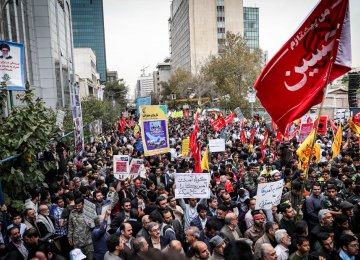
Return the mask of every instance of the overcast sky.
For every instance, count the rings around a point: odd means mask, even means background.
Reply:
[[[132,91],[135,89],[136,81],[140,75],[142,67],[147,67],[145,72],[149,73],[155,70],[157,63],[162,62],[165,58],[169,56],[169,49],[168,22],[170,6],[170,0],[103,0],[104,4],[105,28],[107,65],[108,69],[118,71],[119,77],[123,78]],[[260,25],[260,47],[269,52],[269,60],[292,35],[318,1],[314,0],[244,0],[244,6],[255,7],[259,7]],[[355,31],[359,31],[360,23],[360,0],[350,0],[350,8],[352,39],[352,58],[354,67],[360,67],[360,34]]]

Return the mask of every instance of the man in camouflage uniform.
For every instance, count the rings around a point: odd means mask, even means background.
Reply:
[[[328,184],[327,187],[326,191],[326,195],[323,201],[322,200],[322,205],[324,209],[328,209],[333,216],[342,214],[340,206],[340,204],[343,200],[339,197],[337,195],[337,190],[335,185],[333,184]]]
[[[255,196],[257,194],[255,194],[257,183],[257,179],[259,175],[256,173],[252,166],[249,166],[247,170],[248,170],[243,176],[242,181],[242,185],[239,187],[242,187],[249,191],[251,197]]]
[[[86,222],[83,211],[83,200],[78,198],[75,202],[75,208],[71,213],[69,218],[68,235],[69,244],[75,248],[80,248],[87,257],[87,259],[93,259],[94,249],[92,239],[90,226]]]

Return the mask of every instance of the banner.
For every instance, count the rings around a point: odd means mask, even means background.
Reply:
[[[140,111],[140,106],[151,105],[151,96],[147,96],[143,97],[140,97],[136,99],[136,103],[137,115],[139,115]]]
[[[175,111],[171,112],[171,117],[174,118],[183,118],[184,114],[183,115],[183,111]]]
[[[141,132],[145,156],[149,156],[166,153],[170,151],[169,141],[168,124],[168,119],[166,115],[160,107],[161,106],[140,106],[140,110]]]
[[[300,128],[298,140],[299,143],[303,142],[306,138],[311,132],[314,127],[314,123],[316,119],[316,114],[310,114],[308,113],[301,117],[300,126]]]
[[[182,140],[182,155],[184,156],[188,156],[189,152],[190,139],[188,138],[186,138]]]
[[[102,132],[102,120],[95,120],[89,124],[90,138],[90,142],[94,142],[96,137],[98,137]]]
[[[213,127],[215,131],[219,131],[220,130],[224,127],[226,126],[226,124],[225,119],[221,116],[219,117],[215,120],[212,122],[211,123],[211,124]]]
[[[65,115],[65,112],[61,110],[57,110],[56,120],[56,124],[59,128],[60,129],[63,131],[63,123]]]
[[[210,181],[210,173],[174,173],[175,181],[175,199],[186,198],[210,198],[210,191],[209,187]]]
[[[143,159],[136,159],[134,157],[131,161],[129,174],[131,175],[129,176],[134,178],[138,176],[140,171],[140,168],[143,163]]]
[[[224,152],[225,150],[225,139],[210,139],[209,142],[209,149],[211,153],[216,152]]]
[[[114,177],[120,180],[127,179],[125,178],[129,177],[129,156],[127,155],[114,155],[113,158],[113,165]]]
[[[24,48],[23,44],[16,43],[12,42],[0,41],[0,53],[1,51],[0,60],[0,82],[7,85],[6,86],[8,90],[16,90],[18,91],[25,90],[24,65]],[[0,89],[2,89],[1,85]]]
[[[93,228],[95,227],[95,224],[94,219],[97,217],[96,208],[95,204],[86,199],[84,201],[83,209],[83,213],[86,224],[90,227]]]
[[[325,1],[318,1],[317,5],[298,28],[295,33],[281,48],[265,66],[257,80],[254,86],[259,100],[278,126],[283,134],[287,124],[307,113],[311,107],[321,102],[323,98],[326,84],[332,81],[338,77],[351,70],[351,42],[349,8],[349,0],[327,0]]]
[[[233,112],[225,118],[225,121],[226,125],[231,124],[234,119],[236,113],[234,112]]]
[[[271,209],[273,205],[274,206],[275,206],[279,205],[281,200],[284,183],[284,179],[274,182],[264,183],[258,184],[256,199],[256,204],[255,209]]]
[[[240,108],[238,107],[233,111],[235,112],[237,116],[240,121],[244,120],[244,116],[243,113],[242,113]]]
[[[74,84],[70,87],[71,91],[71,95],[70,93],[71,101],[70,99],[71,104],[73,120],[74,124],[74,134],[75,146],[74,150],[75,154],[79,154],[83,151],[84,147],[84,132],[83,127],[82,112],[80,98],[80,93],[79,86],[78,84]]]
[[[326,135],[327,131],[327,123],[328,117],[326,116],[320,116],[320,121],[319,121],[317,134],[324,135]]]

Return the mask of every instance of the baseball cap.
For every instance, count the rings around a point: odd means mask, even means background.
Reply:
[[[79,248],[76,248],[71,251],[70,252],[70,260],[79,260],[86,259],[86,255],[84,254],[83,253]]]

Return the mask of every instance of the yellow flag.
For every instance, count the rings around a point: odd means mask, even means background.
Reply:
[[[358,126],[354,123],[352,118],[350,118],[349,121],[350,128],[354,131],[355,134],[358,138],[360,135],[360,127]]]
[[[340,152],[342,141],[342,128],[341,123],[337,131],[334,141],[332,145],[332,149],[333,153],[332,158],[335,158]]]
[[[208,147],[207,147],[204,154],[202,159],[201,162],[201,166],[202,170],[207,170],[209,173],[209,152]]]
[[[296,152],[298,156],[301,163],[301,168],[306,170],[309,159],[311,148],[313,142],[315,137],[315,129],[313,129],[311,133],[309,135],[300,146],[297,150]],[[317,163],[320,162],[320,152],[321,148],[320,145],[315,143],[312,152],[311,158],[316,157],[316,161]]]

